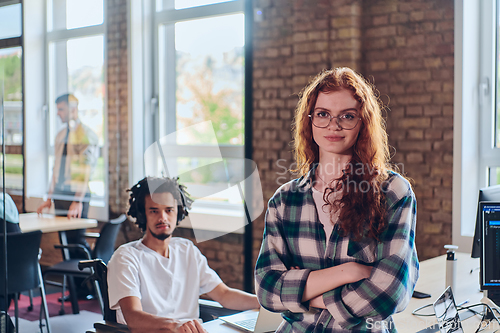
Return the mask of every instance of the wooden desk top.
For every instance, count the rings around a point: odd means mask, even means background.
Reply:
[[[19,215],[20,227],[23,232],[27,232],[36,230],[40,230],[44,233],[80,229],[90,228],[98,226],[97,220],[93,219],[71,218],[71,220],[64,216],[56,216],[48,214],[43,214],[39,217],[37,213],[27,213]]]

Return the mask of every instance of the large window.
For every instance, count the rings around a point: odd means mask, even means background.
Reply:
[[[493,151],[493,155],[497,157],[493,163],[488,166],[488,185],[493,185],[500,184],[500,107],[500,36],[500,1],[496,0],[495,30],[494,28],[496,42],[495,53],[495,107],[491,109],[491,133],[490,138],[492,143],[491,147]],[[486,110],[486,114],[489,114],[488,110]]]
[[[24,159],[23,154],[23,102],[22,67],[22,58],[23,52],[21,44],[22,28],[22,8],[20,3],[0,6],[0,112],[5,116],[5,132],[2,137],[5,141],[6,148],[5,163],[5,187],[10,193],[15,194],[22,195],[23,183],[24,183],[23,170]],[[3,178],[0,177],[0,186],[3,186]],[[2,164],[0,162],[0,175],[3,170]]]
[[[481,15],[483,20],[481,30],[481,54],[480,75],[479,104],[481,117],[480,128],[481,137],[480,142],[480,174],[479,183],[480,187],[489,186],[500,184],[500,122],[498,121],[500,113],[499,109],[500,103],[500,77],[499,73],[500,67],[499,61],[500,51],[500,47],[497,42],[500,40],[499,29],[500,24],[499,13],[500,0],[490,0],[481,4]]]
[[[86,176],[84,171],[78,173],[71,179],[71,183],[80,182],[90,189],[91,199],[91,207],[106,207],[107,197],[106,128],[104,120],[106,112],[105,93],[105,51],[104,0],[47,0],[47,32],[46,36],[47,68],[46,78],[48,91],[46,92],[48,113],[46,126],[47,130],[48,171],[47,180],[51,179],[55,164],[59,163],[55,149],[58,134],[65,131],[67,127],[84,129],[68,139],[79,140],[75,135],[85,132],[85,140],[93,142],[93,137],[97,137],[96,148],[93,152],[94,158],[89,163],[91,168],[90,175]],[[73,119],[67,122],[59,115],[55,101],[60,96],[68,93],[74,95],[77,105],[77,119]],[[51,183],[47,182],[47,191]]]
[[[453,243],[459,245],[462,251],[470,251],[476,216],[478,192],[479,188],[500,184],[500,80],[500,50],[499,46],[500,36],[499,31],[500,21],[498,9],[500,4],[500,0],[490,0],[478,1],[460,0],[455,2],[455,79],[454,110],[453,217]]]
[[[146,160],[144,174],[179,176],[182,183],[186,184],[191,195],[196,199],[190,221],[196,229],[196,216],[203,216],[204,221],[214,215],[219,222],[229,217],[228,223],[203,223],[207,225],[220,226],[219,231],[234,231],[244,226],[243,187],[229,186],[229,171],[233,165],[243,165],[244,147],[245,24],[244,1],[184,0],[158,0],[154,2],[143,0],[144,22],[149,22],[150,26],[143,30],[144,60],[141,68],[146,68],[144,75],[144,97],[147,108],[144,129],[146,153],[160,144],[162,153],[145,156],[154,160]],[[136,63],[137,59],[132,51],[132,61]],[[152,72],[147,71],[150,58]],[[166,163],[155,159],[165,159]],[[147,40],[153,40],[150,46]]]

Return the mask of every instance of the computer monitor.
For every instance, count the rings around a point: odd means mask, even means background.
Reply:
[[[480,207],[479,202],[485,201],[500,202],[500,185],[496,185],[489,187],[483,188],[479,190],[479,196],[478,201],[476,223],[475,227],[475,231],[473,239],[473,244],[471,254],[471,258],[480,258],[481,240],[481,230],[480,232],[481,220]]]
[[[482,290],[500,289],[500,202],[488,202],[480,202],[481,221],[482,223],[481,233],[482,243],[480,265],[480,281]]]
[[[500,305],[500,202],[495,202],[487,201],[479,203],[481,228],[480,233],[481,237],[480,260],[480,284],[481,290],[487,290],[487,297],[497,305]]]

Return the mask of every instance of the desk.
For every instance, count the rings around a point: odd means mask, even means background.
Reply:
[[[446,255],[443,255],[438,257],[427,260],[420,263],[420,277],[416,286],[416,290],[432,294],[432,298],[420,299],[412,298],[408,306],[404,311],[393,316],[398,333],[413,333],[426,328],[436,323],[435,317],[419,317],[412,315],[412,311],[419,307],[432,303],[441,295],[445,288]],[[468,253],[457,253],[457,290],[454,290],[455,301],[458,303],[468,299],[470,304],[479,303],[483,295],[479,288],[479,259],[472,259]],[[243,332],[229,326],[222,321],[217,319],[203,324],[203,327],[210,333],[230,333]],[[473,333],[479,324],[479,318],[473,317],[462,322],[465,333]],[[433,308],[422,310],[426,313],[433,313]],[[476,310],[482,310],[480,306]]]
[[[96,219],[68,218],[64,216],[57,216],[46,214],[39,215],[36,213],[19,214],[19,221],[20,227],[23,232],[27,232],[36,230],[40,230],[44,233],[56,232],[60,232],[61,245],[68,245],[65,231],[79,229],[83,229],[95,227],[98,225]],[[63,253],[64,255],[63,259],[68,259],[69,255],[68,251],[64,249]]]
[[[393,316],[395,323],[399,333],[412,333],[426,328],[436,323],[435,317],[418,317],[411,314],[413,310],[417,308],[433,302],[441,295],[445,288],[446,262],[446,256],[444,255],[424,261],[420,263],[420,277],[416,285],[416,290],[431,294],[432,298],[420,299],[412,298],[408,306],[404,311]],[[479,303],[483,296],[479,288],[479,259],[472,259],[468,253],[456,253],[457,261],[457,273],[456,290],[453,290],[456,304],[469,299],[469,305]],[[474,317],[466,320],[462,322],[465,333],[474,333],[479,323],[479,319]],[[433,313],[433,308],[422,310],[426,313]],[[483,310],[479,306],[476,310]]]
[[[96,227],[98,222],[94,219],[71,218],[69,219],[64,216],[56,216],[47,214],[43,214],[40,216],[36,213],[19,214],[19,221],[20,227],[23,232],[27,232],[36,230],[40,230],[44,233],[63,231]]]
[[[68,245],[65,231],[79,229],[83,229],[95,227],[98,225],[97,220],[93,219],[71,218],[69,219],[65,216],[57,216],[46,214],[39,215],[36,213],[19,214],[19,221],[20,227],[23,232],[27,232],[36,230],[40,230],[44,233],[59,232],[61,243],[63,245]],[[74,314],[78,314],[79,310],[74,283],[72,278],[70,276],[68,286],[70,291],[72,310]],[[66,248],[63,252],[63,259],[69,259],[69,252]]]

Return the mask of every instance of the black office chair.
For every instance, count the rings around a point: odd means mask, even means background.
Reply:
[[[121,216],[106,223],[102,228],[91,254],[82,244],[55,245],[56,248],[67,249],[73,249],[80,248],[86,255],[88,260],[93,259],[100,259],[107,264],[115,249],[114,246],[121,224],[126,220],[126,215],[122,214]],[[82,272],[78,268],[78,264],[81,259],[70,259],[58,263],[50,267],[44,271],[44,282],[48,275],[63,275],[62,291],[63,295],[61,299],[61,309],[59,314],[64,314],[64,298],[66,286],[66,276],[71,277],[78,277],[87,278],[93,274],[93,267],[86,268]],[[79,312],[76,294],[74,284],[70,282],[70,298],[74,314]],[[103,314],[104,316],[104,306],[101,292],[100,291],[99,283],[95,279],[94,283],[95,291]]]
[[[45,295],[45,291],[38,259],[42,231],[37,231],[22,233],[9,233],[7,239],[7,247],[8,263],[7,267],[8,277],[8,289],[9,293],[14,293],[15,313],[15,322],[16,332],[18,332],[19,323],[18,298],[20,292],[30,290],[36,288],[40,288],[42,303],[40,317],[40,330],[42,330],[42,311],[45,315],[47,332],[50,333],[50,328],[47,304]],[[5,289],[5,272],[2,267],[0,274],[0,290]],[[0,245],[0,258],[4,257],[3,247]],[[3,239],[4,235],[0,233],[0,244],[3,244]]]

